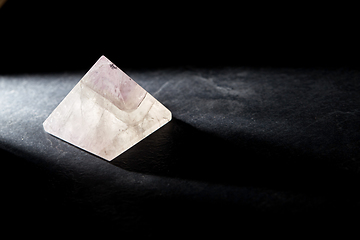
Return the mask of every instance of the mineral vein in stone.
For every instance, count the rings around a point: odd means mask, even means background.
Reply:
[[[45,131],[63,140],[103,158],[110,161],[159,128],[171,120],[172,113],[103,55],[83,77],[43,123]]]

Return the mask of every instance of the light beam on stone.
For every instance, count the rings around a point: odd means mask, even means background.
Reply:
[[[172,116],[171,112],[127,75],[104,56],[101,56],[99,59],[70,92],[43,123],[45,131],[63,140],[103,158],[110,161],[146,137],[171,120]]]

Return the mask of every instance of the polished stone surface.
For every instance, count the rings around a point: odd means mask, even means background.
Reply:
[[[103,55],[84,76],[46,120],[43,124],[45,130],[49,133],[80,148],[88,151],[107,160],[111,160],[128,149],[171,120],[171,112],[127,75],[106,58]]]

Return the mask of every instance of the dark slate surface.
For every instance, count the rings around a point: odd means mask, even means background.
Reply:
[[[6,216],[10,225],[37,226],[42,225],[56,230],[78,228],[89,230],[93,228],[104,227],[126,233],[150,236],[169,233],[186,234],[190,232],[211,235],[214,231],[221,234],[242,231],[297,229],[319,228],[323,223],[326,228],[348,220],[359,213],[360,187],[359,162],[360,128],[359,71],[347,68],[327,69],[225,67],[221,68],[173,68],[153,70],[124,70],[136,81],[173,112],[173,120],[110,163],[49,135],[43,130],[42,123],[82,76],[85,72],[73,73],[5,75],[0,76],[0,145],[2,160],[2,195],[5,202],[2,207],[11,210]]]

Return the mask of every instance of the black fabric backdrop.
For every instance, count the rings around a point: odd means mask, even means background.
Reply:
[[[7,222],[4,228],[23,228],[37,232],[45,228],[60,232],[77,229],[87,232],[116,230],[120,235],[173,236],[194,234],[205,235],[241,235],[245,232],[268,234],[270,230],[277,234],[290,230],[293,235],[310,230],[329,231],[345,223],[348,229],[357,224],[360,197],[359,186],[360,102],[358,95],[360,88],[356,39],[351,23],[355,18],[346,7],[346,18],[338,21],[342,8],[296,12],[290,5],[285,13],[276,8],[241,6],[203,6],[195,8],[185,4],[170,6],[133,6],[113,7],[115,2],[107,1],[93,5],[56,5],[42,1],[37,2],[9,0],[0,11],[0,20],[3,24],[0,78],[0,138],[2,182],[1,188],[3,217]],[[106,56],[173,112],[172,121],[111,162],[105,161],[49,135],[43,130],[42,123],[102,53]]]

